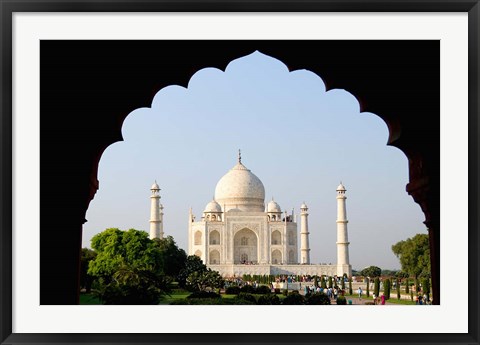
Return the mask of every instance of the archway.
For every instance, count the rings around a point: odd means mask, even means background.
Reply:
[[[280,231],[276,230],[272,232],[271,239],[271,244],[274,245],[281,245],[281,235]]]
[[[216,230],[214,230],[210,232],[210,236],[209,237],[210,241],[210,245],[216,245],[220,244],[220,233]]]
[[[125,42],[77,41],[43,41],[41,45],[42,122],[41,145],[41,170],[52,172],[41,176],[40,258],[41,272],[41,304],[74,304],[78,302],[78,284],[82,226],[88,206],[98,188],[97,169],[102,152],[112,143],[122,140],[121,123],[133,109],[150,105],[153,92],[171,84],[186,85],[192,73],[204,67],[213,66],[223,69],[231,60],[258,50],[284,61],[291,70],[306,68],[322,76],[329,90],[335,88],[346,89],[359,99],[361,110],[373,112],[384,119],[390,130],[389,144],[400,148],[408,156],[410,177],[406,190],[422,208],[430,238],[434,303],[440,304],[439,278],[440,244],[439,85],[439,41],[433,41],[314,41],[269,42],[265,41],[192,41],[144,41],[128,42],[130,49],[125,48]],[[56,204],[62,197],[62,191],[51,188],[58,185],[69,185],[70,201],[59,214]],[[64,110],[59,107],[58,98],[65,104],[77,104],[68,110],[74,126],[57,120]],[[67,146],[69,154],[60,156],[56,149],[60,145]],[[98,64],[99,59],[118,62],[115,64]],[[62,233],[62,246],[56,246],[58,233]],[[150,51],[146,57],[137,51]],[[108,104],[108,108],[94,106]],[[102,83],[91,83],[101,78]],[[411,80],[423,80],[412,84]],[[123,64],[128,61],[128,70]],[[75,184],[70,182],[75,175]]]
[[[194,235],[194,245],[202,245],[202,232],[200,231],[196,231]]]
[[[245,228],[236,233],[234,237],[234,264],[239,264],[258,263],[258,246],[257,235],[251,229]]]
[[[271,259],[272,264],[281,264],[282,262],[282,255],[280,251],[281,250],[276,249],[272,251],[272,261]]]
[[[219,264],[220,262],[220,254],[218,250],[212,250],[209,255],[209,263],[212,264]]]

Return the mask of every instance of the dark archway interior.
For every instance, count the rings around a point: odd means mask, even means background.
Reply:
[[[314,41],[293,41],[40,41],[41,105],[40,122],[41,192],[40,199],[41,217],[40,256],[41,280],[41,304],[78,304],[79,263],[83,222],[88,206],[98,188],[97,167],[103,151],[111,144],[122,139],[121,132],[122,122],[129,113],[138,107],[149,107],[154,95],[162,88],[174,84],[185,86],[196,71],[206,67],[214,67],[224,70],[231,60],[247,55],[256,50],[281,60],[292,70],[307,69],[317,73],[324,81],[328,89],[338,88],[347,90],[358,98],[362,110],[378,114],[387,124],[390,131],[389,144],[400,148],[408,156],[410,179],[405,189],[422,208],[430,236],[434,304],[440,304],[439,278],[440,184],[440,41]],[[65,191],[69,193],[69,202],[62,202]]]

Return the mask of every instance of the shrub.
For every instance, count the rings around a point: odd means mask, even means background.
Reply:
[[[366,296],[368,297],[370,296],[369,285],[370,281],[369,283],[369,278],[366,278]]]
[[[312,294],[308,296],[305,301],[305,304],[310,305],[329,305],[332,303],[331,302],[327,295],[326,295],[322,293],[315,293],[317,294]]]
[[[275,288],[274,291],[275,294],[280,294],[281,293],[279,288]]]
[[[328,279],[328,288],[333,288],[333,280],[331,276],[329,276]]]
[[[230,286],[226,288],[225,293],[228,294],[233,294],[238,295],[240,292],[240,288],[241,287],[233,285],[235,286]]]
[[[240,290],[241,294],[242,292],[245,293],[253,293],[255,292],[255,288],[253,286],[249,285],[245,285],[241,287]]]
[[[222,297],[218,294],[212,291],[196,291],[187,296],[187,299],[194,299],[215,298],[219,298]]]
[[[288,294],[288,296],[283,299],[282,304],[287,305],[301,305],[305,304],[305,298],[296,291],[291,292],[293,293]]]
[[[261,285],[256,288],[254,292],[256,294],[270,294],[271,292],[271,288],[265,285]]]
[[[349,281],[349,295],[353,295],[352,282],[352,278],[350,278]]]
[[[339,296],[337,299],[337,305],[346,305],[346,298],[343,296]]]
[[[273,294],[268,294],[264,295],[261,295],[258,300],[257,304],[260,305],[279,305],[280,303],[280,301],[279,297]]]
[[[284,296],[288,296],[288,290],[286,289],[285,288],[282,292],[282,293]]]
[[[407,295],[409,292],[409,280],[407,277],[405,285],[405,291]]]
[[[249,293],[241,292],[233,299],[239,300],[243,300],[249,302],[253,303],[251,304],[256,304],[257,302],[255,296]]]

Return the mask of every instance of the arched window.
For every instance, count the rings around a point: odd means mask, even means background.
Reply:
[[[289,257],[288,255],[289,259],[289,263],[294,263],[294,251],[292,250],[289,251]]]
[[[207,215],[207,221],[210,221],[210,215]]]
[[[196,231],[194,235],[194,244],[197,245],[201,245],[202,243],[202,232],[200,231]]]
[[[220,254],[218,250],[214,250],[210,252],[209,259],[210,264],[219,264],[220,262]]]
[[[216,215],[212,215],[211,218],[212,221],[216,221]]]
[[[242,237],[241,240],[241,245],[248,245],[248,238],[246,237]]]
[[[282,255],[280,251],[277,249],[272,252],[272,264],[281,264],[282,259]]]
[[[276,216],[274,215],[272,215],[272,221],[276,221]]]
[[[210,233],[209,240],[210,238],[210,245],[215,245],[220,244],[220,235],[218,231],[214,230]]]
[[[271,244],[274,245],[280,245],[281,243],[281,233],[277,230],[276,230],[272,232],[271,239]]]

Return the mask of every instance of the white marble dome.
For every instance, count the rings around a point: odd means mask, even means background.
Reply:
[[[272,213],[282,213],[281,208],[277,202],[276,202],[272,199],[267,205],[267,212]]]
[[[214,200],[213,200],[207,204],[205,208],[204,213],[218,212],[222,212],[221,206]]]
[[[337,188],[336,190],[339,191],[346,191],[346,189],[342,183],[340,183],[340,184]]]
[[[239,161],[231,170],[220,179],[216,186],[215,193],[215,199],[220,205],[225,205],[226,211],[235,208],[237,208],[242,211],[253,211],[264,212],[265,188],[261,180],[248,169]]]
[[[156,181],[155,181],[153,185],[151,186],[151,190],[160,190],[160,188]]]

